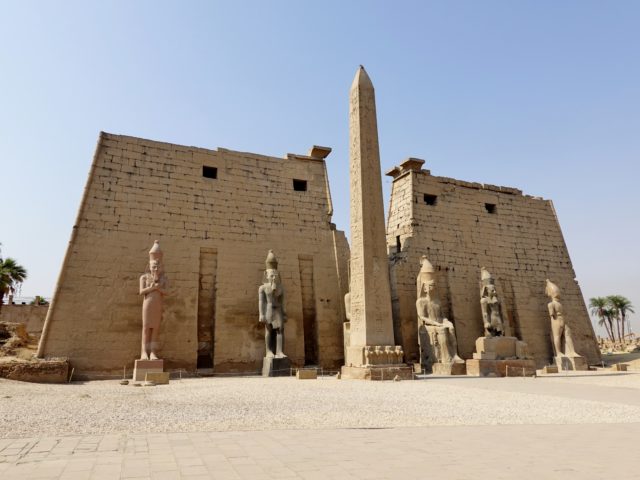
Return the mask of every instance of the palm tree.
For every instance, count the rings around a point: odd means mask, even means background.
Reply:
[[[5,295],[10,293],[12,296],[21,283],[25,281],[27,277],[27,272],[25,268],[20,265],[13,258],[7,258],[3,260],[0,257],[0,309]]]
[[[616,310],[618,322],[621,324],[621,342],[624,343],[625,339],[625,328],[626,318],[628,313],[635,313],[634,308],[630,300],[625,297],[621,295],[611,295],[607,297],[607,299],[610,305]]]
[[[609,339],[613,342],[615,342],[614,332],[612,326],[610,327],[609,320],[610,322],[610,313],[612,313],[608,311],[608,305],[609,303],[607,297],[595,297],[591,298],[590,297],[589,306],[591,314],[599,318],[598,326],[604,326],[607,332]]]

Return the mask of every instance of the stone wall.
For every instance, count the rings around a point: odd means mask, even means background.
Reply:
[[[3,305],[0,311],[0,322],[19,323],[24,324],[28,333],[37,340],[40,336],[48,309],[48,305],[29,305],[14,304],[10,305]]]
[[[416,278],[420,268],[420,257],[425,254],[437,270],[438,291],[446,316],[455,323],[460,355],[471,359],[476,338],[483,334],[480,300],[480,270],[483,265],[494,276],[508,326],[506,332],[526,341],[539,367],[551,361],[550,321],[547,310],[548,298],[545,294],[545,279],[549,278],[560,287],[567,318],[572,328],[577,351],[593,364],[601,361],[592,327],[551,200],[524,195],[517,189],[472,183],[431,175],[429,171],[421,169],[422,161],[411,159],[387,173],[393,180],[387,232],[387,241],[390,252],[393,312],[396,340],[402,344],[408,361],[418,361],[416,299]]]
[[[171,291],[165,303],[160,352],[168,368],[213,367],[216,372],[258,372],[264,353],[264,329],[258,322],[258,288],[261,283],[268,249],[274,249],[285,288],[288,318],[285,351],[296,366],[305,363],[305,335],[315,335],[306,345],[323,367],[336,367],[343,361],[342,333],[345,260],[349,246],[331,222],[332,209],[324,158],[289,154],[285,159],[219,149],[214,151],[103,133],[100,138],[47,321],[46,331],[39,349],[42,356],[68,356],[77,372],[109,372],[132,366],[140,351],[142,299],[138,295],[138,281],[148,262],[148,249],[159,238]]]

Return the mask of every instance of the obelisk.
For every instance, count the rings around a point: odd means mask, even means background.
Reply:
[[[364,68],[360,66],[355,76],[350,93],[350,199],[351,229],[350,286],[350,339],[343,373],[344,377],[358,377],[358,373],[353,372],[354,368],[367,368],[402,363],[402,353],[400,347],[396,347],[394,340],[389,273],[384,214],[374,87]]]

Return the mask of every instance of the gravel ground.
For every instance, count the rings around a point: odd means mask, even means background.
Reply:
[[[0,438],[10,438],[39,435],[92,434],[136,432],[174,432],[285,429],[362,428],[443,425],[622,423],[640,422],[640,406],[590,400],[587,393],[584,399],[561,398],[557,392],[559,382],[586,382],[600,393],[611,386],[636,389],[640,388],[640,374],[600,375],[578,377],[526,379],[520,378],[482,378],[482,388],[474,388],[475,382],[459,378],[394,382],[345,381],[332,378],[302,381],[291,378],[209,378],[172,381],[170,385],[151,387],[120,386],[118,381],[111,380],[55,385],[30,384],[0,379]],[[554,382],[554,396],[544,391]],[[494,381],[495,390],[489,388]]]

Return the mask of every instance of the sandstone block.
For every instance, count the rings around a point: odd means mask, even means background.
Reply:
[[[291,360],[287,357],[280,358],[272,357],[264,357],[263,361],[262,376],[264,377],[291,376]]]
[[[296,374],[296,378],[301,380],[302,379],[317,379],[317,369],[313,368],[305,368],[303,369],[297,369]]]
[[[160,359],[152,360],[143,360],[139,359],[134,361],[133,381],[145,381],[146,373],[162,373],[163,371],[164,361]]]
[[[588,370],[588,365],[585,358],[581,356],[559,356],[554,359],[559,370],[564,371],[584,371]]]
[[[145,375],[145,382],[152,382],[157,385],[169,384],[170,380],[170,372],[147,372]]]

